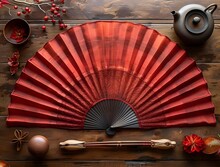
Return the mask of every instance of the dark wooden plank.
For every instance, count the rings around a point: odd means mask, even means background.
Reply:
[[[190,0],[179,1],[171,0],[167,1],[149,0],[139,0],[138,2],[131,0],[104,0],[100,1],[94,0],[66,0],[64,5],[67,9],[67,14],[63,18],[66,20],[73,20],[83,19],[87,20],[96,19],[100,20],[107,19],[122,19],[143,20],[141,19],[150,20],[155,20],[159,19],[168,20],[166,19],[173,20],[172,15],[169,13],[174,10],[178,10],[182,7],[186,5],[191,3],[195,3],[200,4],[206,7],[212,3],[217,3],[220,7],[220,2],[217,0],[194,0],[193,2]],[[32,13],[25,19],[30,20],[42,20],[45,14],[36,6],[32,5],[30,6]],[[15,17],[18,10],[14,10],[12,5],[7,5],[7,7],[11,8],[11,17],[8,13],[8,9],[3,7],[0,11],[0,20],[7,20]],[[219,10],[216,10],[213,15],[215,19],[220,19],[220,14]],[[50,9],[50,6],[44,5],[41,7],[46,11]],[[18,4],[22,9],[26,5]],[[32,2],[35,0],[28,0],[28,2]],[[10,2],[14,2],[13,0],[9,0]]]
[[[78,161],[79,162],[73,161],[36,161],[10,161],[7,163],[14,167],[28,166],[29,167],[59,167],[63,166],[68,167],[105,167],[128,167],[126,166],[133,167],[144,167],[149,164],[153,164],[150,162],[151,163],[139,162],[133,162],[115,161]]]
[[[38,161],[34,162],[24,161],[10,161],[8,162],[11,166],[16,167],[24,166],[33,167],[40,167],[38,166],[45,167],[58,167],[62,166],[69,167],[94,167],[162,167],[166,166],[181,167],[193,166],[206,167],[218,167],[219,165],[219,161],[202,161],[202,163],[199,161],[61,161],[63,162],[57,161]]]
[[[77,6],[88,19],[144,19],[148,20],[167,19],[172,19],[170,12],[174,10],[178,10],[182,7],[188,4],[192,3],[196,3],[200,4],[204,6],[207,6],[212,3],[216,3],[219,4],[219,0],[208,1],[194,0],[193,2],[189,0],[179,1],[178,2],[174,0],[165,1],[151,0],[139,0],[138,3],[136,1],[130,0],[125,1],[121,0],[109,0],[97,1],[93,0],[87,1],[83,0],[74,1]],[[217,11],[213,14],[215,19],[219,19],[219,11]]]

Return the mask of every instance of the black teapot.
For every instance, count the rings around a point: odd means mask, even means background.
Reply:
[[[176,33],[183,42],[187,44],[194,44],[192,45],[200,44],[206,41],[211,35],[213,31],[214,27],[214,21],[212,15],[215,10],[216,10],[217,6],[217,4],[212,4],[207,7],[197,4],[190,4],[183,7],[178,11],[173,11],[171,12],[174,17],[174,29]]]

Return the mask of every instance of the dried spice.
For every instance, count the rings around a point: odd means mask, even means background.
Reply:
[[[24,28],[22,27],[14,27],[10,36],[10,38],[14,40],[18,43],[22,42],[27,36],[27,34]]]
[[[184,151],[186,151],[188,153],[198,152],[202,151],[205,147],[205,144],[202,138],[199,136],[195,134],[193,134],[189,135],[185,136],[185,137],[182,143],[183,145]]]
[[[12,139],[12,143],[16,144],[16,150],[19,151],[21,150],[22,144],[24,141],[25,143],[25,138],[30,134],[27,132],[22,132],[22,130],[17,130],[17,128],[14,132],[14,135],[15,137],[16,138]]]
[[[14,75],[18,70],[19,63],[19,59],[20,55],[18,51],[17,51],[15,52],[14,52],[12,56],[9,58],[8,59],[8,64],[10,67],[10,71],[11,75]]]

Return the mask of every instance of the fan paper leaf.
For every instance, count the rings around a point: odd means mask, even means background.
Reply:
[[[4,7],[3,6],[3,5],[8,4],[9,4],[8,0],[0,0],[0,8]]]
[[[190,58],[184,50],[165,36],[160,34],[156,31],[140,24],[135,24],[127,22],[105,21],[99,21],[85,24],[73,27],[66,31],[59,34],[53,39],[45,44],[27,63],[20,76],[11,95],[11,102],[8,108],[9,114],[7,121],[8,126],[48,127],[81,129],[101,129],[122,127],[137,128],[150,128],[205,125],[214,125],[216,121],[214,114],[214,106],[211,100],[211,95],[201,71],[196,65],[195,61]]]

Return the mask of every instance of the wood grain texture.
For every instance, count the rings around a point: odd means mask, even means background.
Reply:
[[[200,4],[206,7],[207,6],[213,3],[220,4],[219,0],[194,0],[193,2],[190,0],[185,0],[181,1],[175,0],[138,0],[138,2],[133,0],[104,0],[100,1],[94,0],[67,0],[64,6],[67,8],[67,13],[64,18],[66,20],[74,20],[72,19],[81,20],[87,20],[120,19],[145,20],[172,20],[172,15],[169,13],[174,10],[179,10],[183,6],[191,3],[195,3]],[[33,5],[31,6],[32,14],[24,18],[31,21],[36,20],[43,20],[44,14],[40,9]],[[8,13],[8,9],[3,7],[0,11],[0,20],[7,20],[12,18],[16,16],[17,10],[13,10],[13,5],[7,5],[7,7],[11,8],[11,17]],[[216,10],[213,15],[215,19],[220,19],[220,10]],[[50,6],[44,5],[41,7],[46,11],[50,9]],[[14,4],[13,0],[8,0]],[[26,0],[32,2],[35,0]],[[21,7],[25,5],[20,5]]]
[[[10,19],[15,17],[17,11],[11,10],[12,16],[8,15],[8,9],[4,7],[0,9],[0,144],[0,159],[7,160],[12,167],[34,167],[38,166],[45,167],[70,167],[74,166],[119,167],[143,167],[148,166],[152,167],[175,166],[181,167],[190,166],[199,167],[214,166],[219,166],[220,161],[220,157],[215,155],[193,154],[187,154],[183,152],[181,143],[185,135],[194,133],[203,137],[208,136],[217,136],[220,128],[220,31],[220,12],[219,8],[214,12],[213,16],[215,20],[215,28],[211,37],[202,46],[188,46],[182,43],[173,31],[173,19],[170,13],[173,10],[178,10],[183,6],[193,2],[190,0],[140,0],[136,1],[130,0],[105,0],[101,1],[95,0],[66,0],[67,13],[63,20],[68,24],[68,28],[82,23],[101,20],[108,20],[129,21],[146,25],[169,37],[172,41],[176,41],[182,48],[186,50],[190,57],[196,60],[198,66],[202,71],[205,79],[207,80],[209,89],[212,94],[212,98],[215,105],[215,113],[217,117],[217,125],[213,127],[192,127],[144,130],[132,129],[134,130],[119,130],[113,138],[107,137],[104,131],[74,130],[70,130],[42,128],[24,128],[18,127],[8,128],[5,121],[8,114],[7,108],[10,101],[10,93],[13,91],[14,85],[26,63],[47,41],[53,39],[57,34],[63,31],[47,22],[47,32],[41,32],[41,26],[45,24],[43,20],[44,14],[36,7],[31,7],[33,12],[31,15],[25,18],[30,24],[32,30],[31,37],[28,42],[24,45],[16,47],[8,43],[3,36],[3,29],[6,22]],[[91,149],[75,152],[69,152],[63,151],[58,147],[59,142],[69,139],[74,139],[88,141],[127,140],[135,140],[158,139],[161,138],[167,138],[178,141],[175,149],[167,151],[149,149],[142,147],[120,148],[96,149]],[[17,152],[14,145],[11,142],[15,128],[21,129],[30,133],[27,141],[33,136],[39,134],[46,136],[49,140],[50,144],[50,149],[45,159],[41,160],[35,158],[28,153],[27,147],[27,143],[24,143],[21,152]],[[21,55],[20,62],[21,62],[18,73],[14,76],[10,75],[7,63],[8,58],[15,50],[19,50]],[[220,0],[194,0],[193,3],[198,3],[202,5],[207,6],[212,3],[217,3],[220,8]],[[42,7],[46,10],[50,8],[46,5]],[[11,8],[14,5],[6,5]]]
[[[31,167],[37,167],[41,166],[42,167],[46,167],[50,166],[57,167],[63,166],[68,167],[113,167],[162,167],[167,166],[184,167],[189,166],[189,167],[193,166],[208,167],[206,166],[213,167],[218,167],[218,165],[219,161],[203,161],[203,163],[200,163],[200,161],[62,161],[64,162],[56,161],[48,161],[50,162],[40,161],[33,162],[27,161],[9,161],[10,164],[14,167],[26,166]]]

